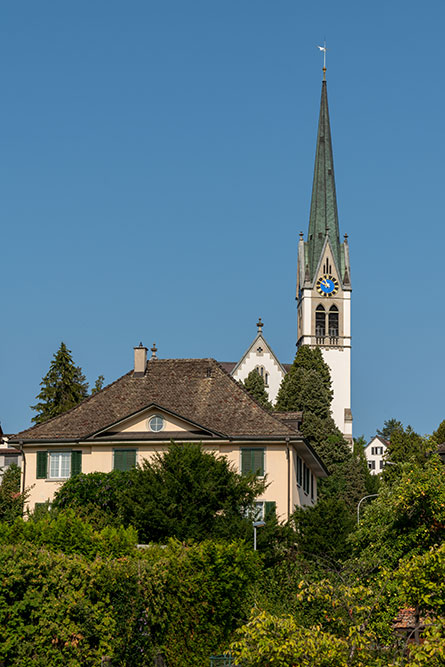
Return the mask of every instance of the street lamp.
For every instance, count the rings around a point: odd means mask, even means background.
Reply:
[[[265,521],[254,521],[252,523],[254,531],[254,550],[257,550],[257,541],[256,534],[257,528],[262,527],[263,527],[266,525]]]
[[[369,494],[371,495],[367,495],[361,498],[357,506],[357,525],[359,525],[360,519],[360,506],[362,502],[364,500],[369,498],[378,496],[378,494]]]

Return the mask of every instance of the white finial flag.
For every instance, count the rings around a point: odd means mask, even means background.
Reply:
[[[327,51],[326,42],[324,42],[324,46],[317,45],[317,49],[318,47],[320,51],[323,52],[324,61],[323,64],[324,69],[326,69],[326,53]]]

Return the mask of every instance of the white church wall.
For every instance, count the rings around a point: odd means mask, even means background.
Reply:
[[[247,378],[248,374],[257,367],[264,366],[264,373],[267,374],[266,390],[270,400],[274,403],[276,399],[280,385],[284,375],[281,369],[270,352],[264,349],[267,344],[263,343],[263,353],[258,353],[255,349],[248,352],[241,363],[233,374],[234,379],[243,381]],[[263,380],[266,379],[263,375]]]
[[[331,370],[332,386],[335,395],[332,402],[332,415],[335,422],[339,429],[346,435],[352,435],[352,423],[345,423],[345,417],[344,413],[345,407],[350,407],[351,386],[350,385],[350,348],[346,347],[339,349],[330,349],[322,348],[323,357]]]

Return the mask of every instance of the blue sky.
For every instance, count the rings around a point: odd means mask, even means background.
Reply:
[[[265,321],[264,335],[282,362],[292,361],[295,353],[296,327],[295,285],[297,233],[307,231],[323,62],[315,44],[328,40],[328,88],[341,233],[350,236],[353,296],[353,407],[355,435],[371,436],[386,418],[396,417],[422,433],[433,431],[445,416],[443,395],[445,311],[442,298],[444,229],[443,30],[445,4],[438,1],[361,3],[354,1],[329,2],[202,0],[59,2],[25,0],[1,5],[0,14],[1,157],[0,161],[1,265],[0,419],[5,432],[15,432],[29,425],[39,383],[62,339],[92,384],[100,373],[110,382],[131,368],[134,344],[157,342],[160,357],[213,357],[222,361],[238,360],[254,336],[258,315]]]

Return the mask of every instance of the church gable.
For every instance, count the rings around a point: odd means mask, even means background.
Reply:
[[[266,390],[271,401],[275,402],[281,382],[286,372],[262,334],[262,328],[264,325],[260,318],[257,324],[258,332],[256,337],[241,359],[232,371],[232,376],[239,381],[244,381],[252,370],[256,370],[264,381]]]

